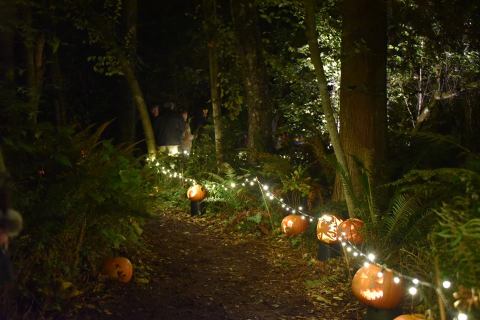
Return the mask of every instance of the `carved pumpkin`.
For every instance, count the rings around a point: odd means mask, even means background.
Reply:
[[[189,200],[194,201],[202,201],[206,196],[206,189],[202,186],[197,184],[189,188],[187,192],[187,196]]]
[[[406,315],[401,315],[395,318],[394,320],[424,320],[426,319],[424,315],[420,314],[404,314]]]
[[[363,238],[361,232],[362,227],[363,229],[364,223],[364,222],[358,219],[354,218],[350,218],[342,222],[338,227],[338,236],[340,236],[345,239],[354,244],[360,244],[363,242]]]
[[[105,261],[103,268],[103,273],[111,279],[117,280],[121,282],[127,283],[131,280],[133,273],[133,267],[129,259],[122,257],[114,257],[116,258],[111,258]]]
[[[317,226],[317,238],[321,241],[327,243],[333,243],[337,241],[337,230],[338,226],[342,221],[342,220],[332,215],[328,214],[324,214],[319,218]]]
[[[304,216],[298,215],[288,215],[282,220],[281,227],[282,231],[287,235],[285,236],[291,236],[299,234],[305,231],[308,227],[308,221]]]
[[[401,301],[403,297],[404,290],[401,283],[394,283],[394,273],[388,270],[382,270],[378,265],[370,264],[363,267],[358,270],[352,280],[352,290],[354,295],[363,303],[376,308],[383,309],[391,309],[396,307]]]

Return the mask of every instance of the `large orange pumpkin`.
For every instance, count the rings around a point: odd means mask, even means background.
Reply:
[[[131,280],[133,273],[133,267],[129,259],[122,257],[111,258],[106,260],[103,267],[103,273],[111,279],[117,280],[121,282],[127,283]]]
[[[424,320],[426,319],[424,315],[420,314],[404,314],[406,315],[401,315],[395,318],[394,320]]]
[[[328,214],[324,214],[319,218],[317,226],[317,238],[321,241],[327,243],[333,243],[337,241],[337,231],[338,225],[343,221],[333,215]]]
[[[299,234],[305,231],[308,227],[308,221],[304,216],[298,215],[288,215],[282,220],[281,227],[282,231],[288,236],[291,236]]]
[[[354,244],[359,244],[363,242],[363,238],[361,232],[362,227],[363,229],[364,223],[364,222],[358,219],[354,218],[350,218],[342,222],[338,227],[338,236],[340,236],[345,239]]]
[[[402,283],[394,283],[394,273],[388,270],[383,270],[378,266],[374,264],[369,264],[359,269],[354,276],[352,282],[352,290],[354,295],[362,302],[370,306],[380,309],[391,309],[396,307],[401,301],[403,297],[404,289]]]
[[[202,186],[197,184],[190,187],[187,192],[187,196],[189,200],[194,201],[202,201],[206,196],[206,189]]]

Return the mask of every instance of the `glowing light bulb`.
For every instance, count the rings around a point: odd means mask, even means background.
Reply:
[[[365,261],[363,265],[365,267],[367,267],[371,264],[367,261]]]
[[[375,257],[376,258],[374,254],[370,253],[367,255],[368,260],[372,262],[375,261]]]
[[[417,285],[419,284],[419,280],[415,278],[415,279],[412,280],[412,282],[416,285]]]
[[[383,271],[382,273],[381,271],[377,273],[377,277],[380,278],[384,277],[383,276]]]
[[[298,208],[299,211],[302,211],[303,209],[302,205],[301,207],[300,205]]]
[[[313,222],[315,220],[312,218],[310,218],[310,222]]]
[[[251,185],[249,186],[253,186],[254,184],[254,182],[252,180],[249,184]]]
[[[296,213],[296,210],[294,209],[293,208],[292,213]]]
[[[243,186],[245,186],[245,183],[240,184]]]
[[[347,251],[350,252],[352,251],[352,248],[351,247],[347,247]]]
[[[399,284],[400,282],[400,278],[398,277],[394,277],[393,279],[394,283]]]
[[[443,288],[448,289],[451,287],[451,282],[447,280],[444,280],[442,284]]]
[[[355,252],[352,254],[356,257],[359,255],[357,254],[359,253]]]
[[[269,189],[268,185],[263,185],[263,190],[265,190],[265,191]]]
[[[305,216],[302,215],[301,218],[303,220],[307,219],[305,217]]]
[[[408,291],[410,292],[408,293],[412,295],[412,296],[416,294],[417,292],[417,288],[413,287],[410,287]]]
[[[346,246],[346,242],[341,241],[343,242],[341,242],[342,246],[346,247],[344,246]]]
[[[237,185],[233,182],[230,184],[231,188],[235,188],[236,186]]]

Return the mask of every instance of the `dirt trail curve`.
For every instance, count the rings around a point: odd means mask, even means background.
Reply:
[[[308,265],[300,250],[293,250],[287,241],[252,235],[240,235],[236,232],[225,232],[223,222],[210,216],[193,217],[181,212],[164,212],[147,223],[144,235],[146,246],[138,256],[131,257],[133,263],[142,265],[136,270],[135,280],[126,285],[112,285],[109,294],[101,299],[102,315],[87,318],[96,319],[207,319],[211,320],[224,319],[319,319],[332,320],[357,319],[346,293],[317,290],[315,295],[305,288],[306,279],[314,281],[322,276],[317,267]],[[334,299],[328,297],[329,292]]]

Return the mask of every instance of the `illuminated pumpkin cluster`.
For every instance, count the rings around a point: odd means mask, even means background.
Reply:
[[[288,215],[282,220],[281,227],[282,231],[288,236],[293,236],[301,233],[305,231],[308,227],[308,221],[304,216],[298,215]]]
[[[327,243],[332,243],[336,242],[338,238],[337,231],[338,226],[342,223],[342,220],[333,215],[325,214],[319,218],[317,226],[317,238],[321,241]]]
[[[404,315],[401,315],[395,318],[394,320],[425,320],[425,319],[424,315],[420,314],[408,314]]]
[[[354,218],[350,218],[342,222],[338,227],[338,235],[343,237],[346,240],[354,244],[361,244],[363,241],[363,237],[361,231],[364,225],[364,222],[358,219]]]
[[[103,267],[103,273],[113,280],[117,280],[121,282],[126,283],[130,281],[132,277],[133,273],[133,267],[129,259],[122,257],[111,258],[106,260]]]
[[[197,184],[190,187],[187,192],[187,196],[190,201],[201,201],[205,198],[207,194],[206,189],[202,186]]]
[[[370,306],[381,309],[391,309],[396,307],[401,301],[403,297],[404,290],[401,283],[395,283],[393,271],[385,270],[374,264],[368,264],[357,271],[352,281],[352,290],[354,295],[363,303]]]

